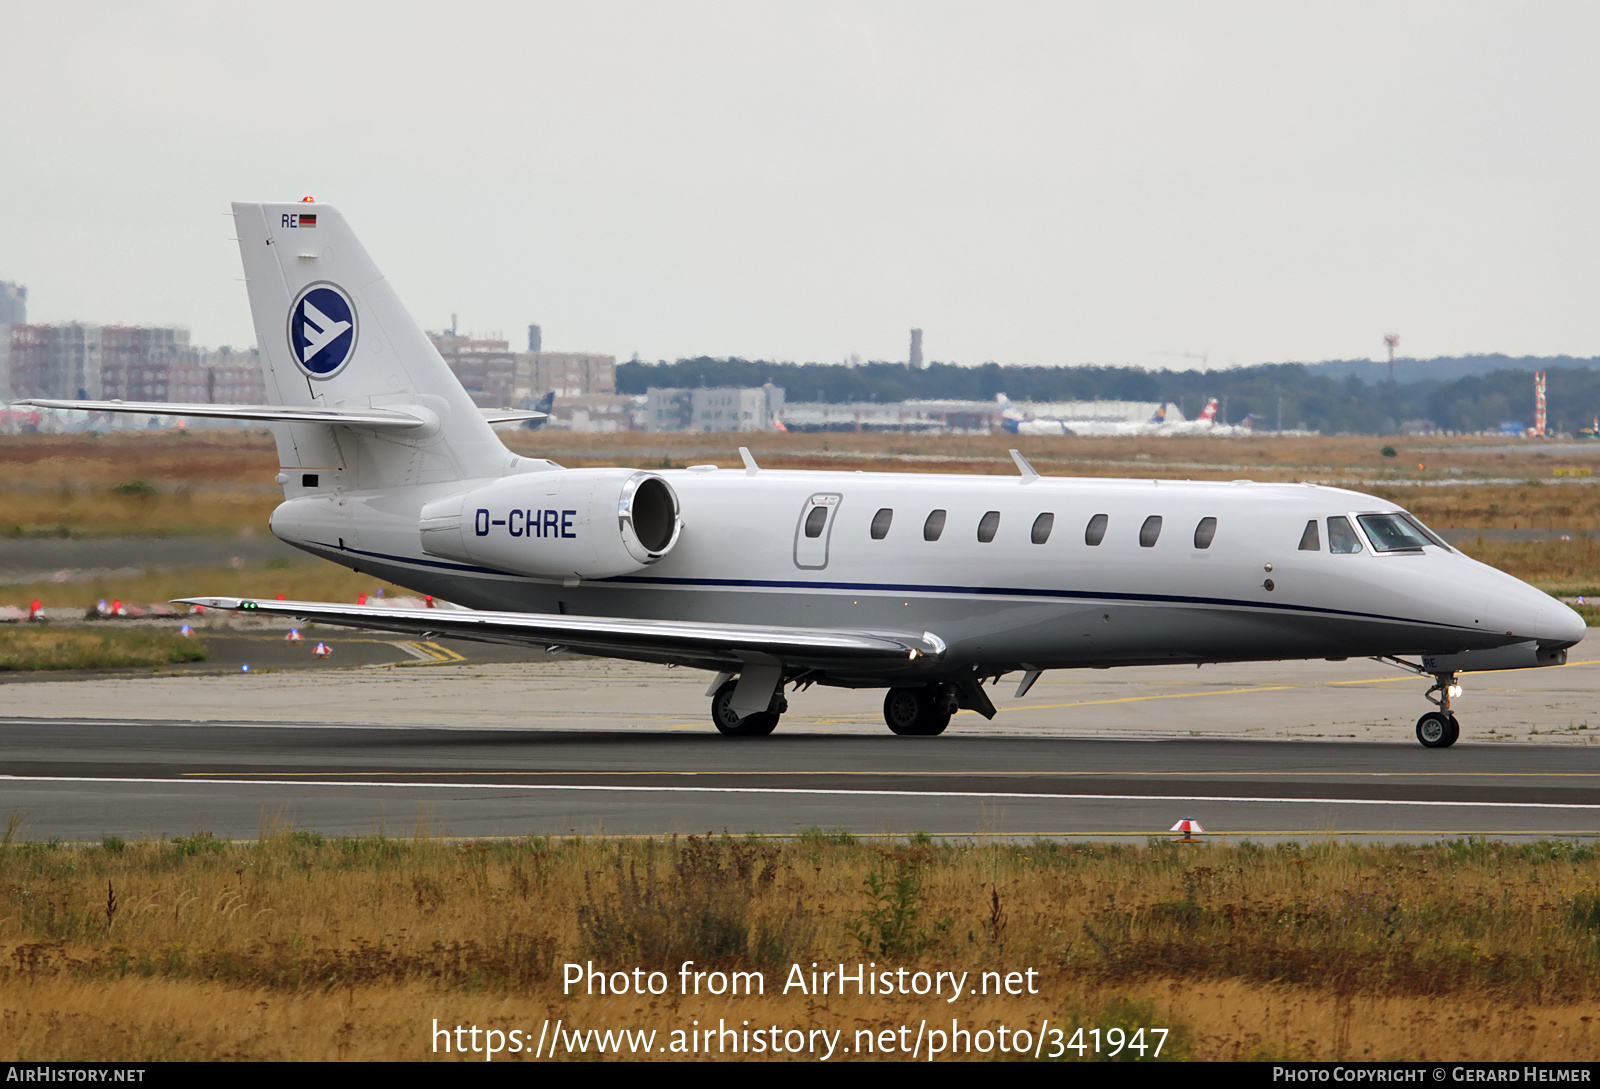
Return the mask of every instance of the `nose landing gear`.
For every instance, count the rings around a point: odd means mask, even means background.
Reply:
[[[1455,673],[1435,674],[1435,682],[1425,695],[1439,709],[1423,714],[1416,724],[1416,737],[1423,746],[1431,748],[1447,748],[1458,740],[1460,733],[1459,723],[1451,710],[1450,700],[1462,692]]]

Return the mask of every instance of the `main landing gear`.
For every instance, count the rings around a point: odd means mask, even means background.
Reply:
[[[767,710],[749,714],[742,714],[733,707],[734,692],[740,682],[736,679],[728,679],[717,687],[712,698],[712,720],[719,732],[726,736],[743,737],[757,737],[771,734],[788,706],[780,685],[773,694]]]
[[[956,707],[954,693],[947,693],[942,686],[930,686],[890,688],[884,700],[884,718],[890,730],[897,735],[912,736],[933,736],[942,733],[947,726]]]
[[[1460,736],[1460,726],[1450,707],[1451,698],[1460,695],[1461,689],[1455,673],[1435,674],[1435,682],[1425,695],[1439,709],[1421,715],[1416,726],[1416,737],[1422,745],[1429,748],[1445,748],[1454,744]]]

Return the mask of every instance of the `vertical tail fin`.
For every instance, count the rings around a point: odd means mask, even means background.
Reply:
[[[253,318],[270,396],[279,404],[366,408],[420,406],[439,421],[414,436],[378,435],[352,428],[293,423],[275,425],[282,466],[331,474],[349,486],[367,488],[497,475],[515,462],[422,330],[417,326],[335,207],[302,201],[294,204],[234,203],[233,210]]]

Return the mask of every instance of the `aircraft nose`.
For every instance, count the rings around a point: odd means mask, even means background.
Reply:
[[[1551,598],[1540,610],[1537,620],[1535,637],[1541,646],[1571,646],[1582,640],[1587,635],[1587,623],[1578,612]]]

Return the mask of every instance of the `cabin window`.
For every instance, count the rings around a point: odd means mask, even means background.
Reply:
[[[982,516],[977,531],[977,538],[980,543],[991,543],[996,534],[1000,520],[1000,511],[989,511]]]
[[[1157,542],[1161,529],[1163,520],[1161,516],[1150,516],[1142,524],[1139,535],[1139,542],[1141,547],[1148,548],[1153,547]]]
[[[1362,551],[1362,545],[1348,519],[1342,516],[1327,518],[1329,552],[1337,554],[1354,554]]]
[[[1217,519],[1213,517],[1205,517],[1196,525],[1193,542],[1196,549],[1208,549],[1213,542],[1217,526]]]
[[[877,511],[872,520],[870,527],[870,535],[873,540],[883,540],[889,531],[892,521],[894,511],[890,508],[882,508]]]
[[[1430,542],[1400,514],[1382,514],[1378,515],[1359,515],[1358,519],[1375,551],[1382,552],[1422,551],[1423,547]]]
[[[1053,528],[1054,514],[1047,512],[1038,515],[1034,521],[1031,530],[1030,538],[1033,544],[1042,545],[1047,542]]]
[[[946,522],[947,512],[941,508],[931,512],[924,523],[923,534],[925,541],[936,541],[940,538]]]
[[[1085,543],[1089,546],[1097,546],[1102,543],[1107,529],[1108,521],[1108,514],[1096,514],[1090,519],[1085,531]]]
[[[1298,547],[1299,551],[1320,551],[1321,547],[1318,522],[1314,519],[1307,522]]]
[[[816,506],[807,515],[804,525],[804,533],[807,538],[815,538],[820,537],[826,525],[828,518],[829,508],[824,506]]]

